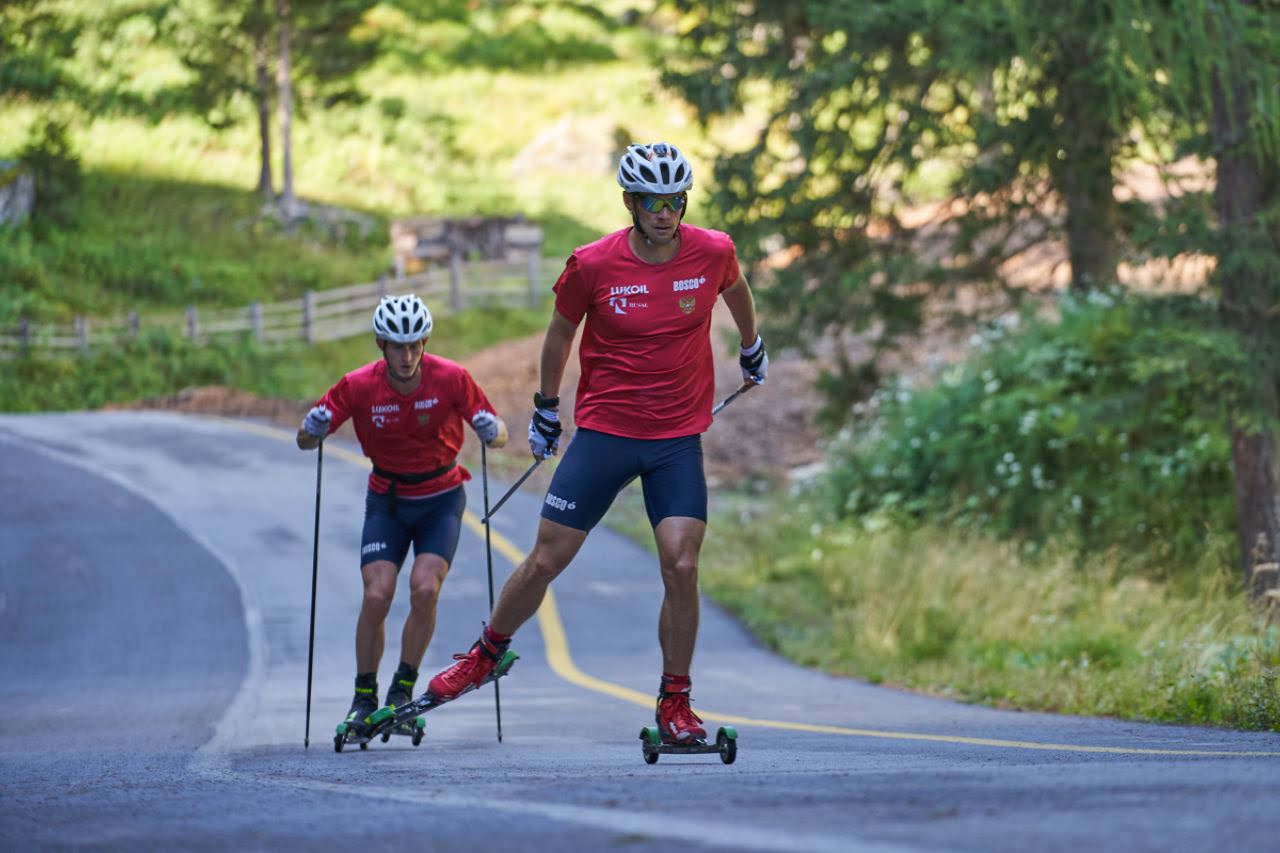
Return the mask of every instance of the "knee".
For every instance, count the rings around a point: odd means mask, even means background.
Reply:
[[[437,577],[429,577],[413,584],[410,590],[410,603],[411,609],[434,609],[438,601],[441,583]]]
[[[372,615],[383,617],[389,612],[394,593],[394,586],[390,587],[379,585],[369,585],[364,588],[363,608]]]
[[[698,573],[698,562],[696,554],[683,554],[677,556],[669,562],[663,565],[663,578],[669,584],[674,584],[683,586],[696,585]]]
[[[526,574],[529,578],[544,584],[548,584],[556,578],[563,570],[565,566],[562,562],[554,558],[549,549],[535,548],[525,563]]]

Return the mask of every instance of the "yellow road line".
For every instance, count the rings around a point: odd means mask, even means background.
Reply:
[[[1280,751],[1245,751],[1117,747],[1052,743],[868,729],[761,719],[709,711],[700,707],[697,712],[705,719],[727,724],[842,736],[969,745],[1010,749],[1127,755],[1194,757],[1257,757],[1280,758]],[[548,589],[545,599],[537,612],[538,624],[544,638],[548,663],[553,671],[564,680],[583,688],[648,708],[656,701],[652,695],[596,678],[581,671],[572,660],[567,637],[552,590]],[[490,530],[491,545],[517,567],[526,555],[499,533]],[[278,439],[293,441],[294,436],[277,429],[221,418],[245,431]],[[341,447],[327,447],[326,454],[367,468],[369,464],[365,457]],[[479,517],[468,511],[464,512],[463,522],[482,539],[485,534],[484,526]]]

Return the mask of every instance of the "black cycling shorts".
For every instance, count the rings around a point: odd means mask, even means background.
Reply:
[[[423,498],[395,498],[394,513],[388,496],[371,491],[367,492],[360,558],[361,567],[375,561],[386,560],[395,564],[399,571],[412,543],[415,555],[435,553],[451,564],[460,537],[461,519],[467,502],[464,487],[460,486],[444,493]]]
[[[707,492],[700,435],[663,439],[642,439],[621,437],[579,428],[566,449],[552,479],[541,510],[542,517],[579,530],[589,531],[601,520],[620,491],[638,476],[641,480],[646,510],[652,527],[667,517],[688,517],[705,521],[707,516]]]

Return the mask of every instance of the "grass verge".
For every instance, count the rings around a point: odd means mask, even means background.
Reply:
[[[702,568],[703,587],[770,647],[801,664],[829,672],[994,706],[1167,722],[1222,725],[1245,729],[1280,730],[1280,629],[1246,602],[1232,573],[1220,565],[1197,565],[1170,579],[1155,581],[1118,572],[1116,555],[1099,554],[1083,561],[1048,550],[1029,558],[1010,545],[930,527],[868,531],[852,523],[819,521],[811,505],[793,500],[759,518],[758,511],[723,509],[709,527]]]

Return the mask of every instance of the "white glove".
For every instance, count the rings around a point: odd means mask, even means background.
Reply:
[[[758,385],[763,384],[767,376],[769,360],[761,336],[758,334],[752,345],[748,347],[740,348],[740,364],[744,383],[752,382]]]
[[[322,439],[328,434],[331,418],[331,414],[324,405],[317,405],[308,412],[302,424],[302,429],[310,435]]]
[[[493,413],[482,410],[472,418],[471,425],[482,442],[489,446],[496,439],[499,433],[499,421]]]

